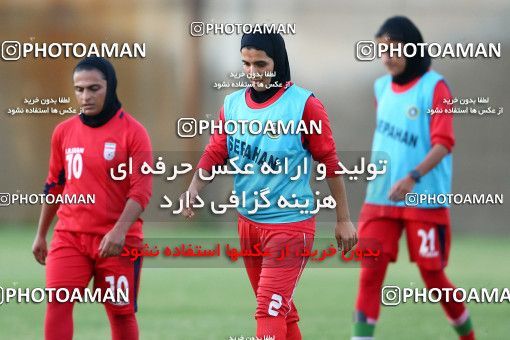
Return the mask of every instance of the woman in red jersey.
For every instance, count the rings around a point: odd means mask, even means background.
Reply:
[[[94,287],[104,294],[121,290],[128,293],[128,300],[120,301],[115,298],[104,303],[111,327],[112,340],[138,339],[138,324],[135,316],[141,265],[140,259],[133,262],[127,257],[119,256],[124,247],[141,247],[143,238],[141,213],[149,202],[152,190],[152,178],[137,171],[144,162],[152,162],[151,142],[145,128],[122,108],[116,94],[117,81],[113,66],[105,59],[97,57],[89,57],[78,63],[74,70],[73,76],[76,99],[81,108],[81,114],[66,120],[56,127],[52,136],[49,170],[44,191],[45,195],[93,195],[95,204],[43,204],[33,248],[33,253],[37,261],[46,267],[46,288],[65,289],[71,293],[77,290],[83,293],[93,277]],[[61,302],[54,300],[47,303],[45,323],[45,340],[67,340],[73,337],[73,301]],[[122,180],[115,180],[109,173],[121,163],[126,163],[131,158],[134,172]],[[45,239],[54,215],[58,216],[49,250]]]

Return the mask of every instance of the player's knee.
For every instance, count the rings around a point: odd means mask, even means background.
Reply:
[[[270,337],[278,340],[287,338],[287,326],[286,322],[285,317],[281,316],[273,317],[269,317],[257,317],[257,325],[256,336],[259,338],[263,338]]]
[[[52,319],[56,319],[58,323],[59,318],[72,318],[72,313],[74,306],[74,302],[67,301],[65,302],[59,301],[56,299],[52,299],[51,302],[48,302],[46,308],[46,317]],[[68,292],[72,292],[77,288],[73,287],[59,287],[55,289],[62,289]],[[84,288],[79,288],[83,295]]]
[[[445,277],[444,271],[442,270],[433,270],[423,267],[425,266],[418,265],[420,273],[421,276],[427,288],[431,288],[439,286],[444,281]]]
[[[382,265],[374,268],[362,268],[360,278],[360,286],[364,289],[380,289],[383,282],[387,266],[387,262],[386,265]]]
[[[370,273],[364,273],[364,275],[361,275],[359,284],[361,289],[378,289],[380,285]]]
[[[106,304],[105,305],[105,309],[109,318],[122,319],[132,319],[132,318],[136,319],[136,314],[132,311],[125,309],[114,308],[116,307],[114,306],[110,306]]]
[[[73,304],[69,302],[62,303],[60,302],[54,301],[47,304],[46,313],[45,323],[48,324],[66,322],[70,319],[72,323],[72,316]]]
[[[296,323],[300,320],[299,318],[299,314],[293,302],[291,302],[290,307],[290,309],[286,315],[286,320],[288,324],[295,322]]]
[[[119,314],[113,313],[112,316],[115,320],[115,321],[119,323],[124,324],[135,322],[137,322],[136,316],[134,313],[128,314]]]
[[[138,326],[136,318],[135,313],[120,313],[117,311],[107,309],[108,318],[109,318],[112,335],[112,340],[139,340],[139,333]]]
[[[73,316],[72,318],[73,303],[69,302],[62,303],[57,301],[48,302],[47,306],[44,327],[45,340],[64,340],[68,339],[71,340],[73,335]]]

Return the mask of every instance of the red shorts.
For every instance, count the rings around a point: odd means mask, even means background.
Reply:
[[[109,288],[114,289],[118,287],[129,290],[129,303],[121,304],[105,303],[105,307],[115,313],[122,314],[130,314],[137,311],[137,299],[141,270],[141,257],[132,262],[129,257],[115,256],[116,257],[98,258],[98,247],[104,235],[55,230],[46,261],[46,287],[51,288],[86,288],[93,277],[94,279],[94,289],[98,288],[102,290]],[[142,240],[136,237],[126,237],[126,247],[141,247]]]
[[[288,323],[300,320],[293,299],[293,294],[309,257],[299,256],[295,254],[302,254],[306,248],[309,253],[313,248],[314,234],[292,230],[273,230],[262,224],[254,222],[240,215],[238,221],[238,230],[240,239],[241,251],[250,251],[254,253],[257,248],[268,255],[262,256],[244,256],[243,258],[249,278],[257,299],[257,308],[254,318],[284,316]],[[309,223],[315,224],[315,219],[310,219]],[[313,224],[309,229],[314,230]]]
[[[407,237],[407,243],[410,260],[427,269],[432,270],[437,270],[442,269],[447,266],[450,249],[451,237],[450,224],[440,224],[428,222],[379,217],[377,218],[362,220],[359,224],[359,231],[360,247],[367,244],[373,239],[382,247],[382,251],[390,256],[391,261],[395,262],[398,255],[399,240],[403,230],[405,229]]]

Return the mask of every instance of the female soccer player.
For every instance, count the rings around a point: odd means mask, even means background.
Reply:
[[[455,288],[444,272],[448,260],[451,233],[448,207],[432,202],[420,203],[413,208],[405,204],[415,205],[414,201],[404,201],[407,193],[426,194],[448,194],[451,187],[451,152],[454,145],[453,116],[441,114],[431,116],[427,111],[433,108],[448,109],[443,99],[450,99],[451,95],[443,76],[430,69],[430,57],[417,55],[408,58],[395,55],[391,58],[387,52],[381,58],[389,74],[376,80],[374,87],[377,107],[377,124],[373,140],[372,162],[385,158],[388,162],[388,172],[369,183],[365,200],[359,220],[360,248],[372,242],[382,246],[383,254],[376,260],[362,266],[359,285],[352,339],[361,340],[373,339],[374,329],[379,315],[382,287],[388,263],[396,261],[401,233],[405,229],[411,262],[416,262],[427,288]],[[407,17],[394,17],[387,20],[376,34],[377,42],[383,44],[423,43],[423,39],[418,29]],[[450,321],[462,340],[474,339],[474,333],[468,312],[465,305],[443,295],[441,304]]]
[[[107,288],[129,290],[129,303],[104,303],[111,327],[112,339],[138,339],[138,324],[135,316],[141,265],[140,261],[130,261],[128,257],[119,256],[124,247],[141,247],[143,235],[140,215],[148,203],[152,192],[152,178],[137,171],[144,162],[153,162],[150,139],[144,127],[122,108],[116,94],[117,81],[113,66],[105,59],[97,57],[89,57],[78,63],[74,70],[73,76],[76,99],[81,107],[81,114],[66,120],[57,126],[52,135],[49,170],[44,193],[56,195],[95,194],[95,204],[85,205],[62,204],[58,205],[43,204],[33,248],[33,253],[37,261],[46,266],[46,284],[48,288],[85,289],[94,277],[94,287],[106,292]],[[45,324],[45,339],[73,339],[73,302],[61,303],[54,300],[47,305]],[[123,180],[113,180],[110,174],[110,168],[116,168],[121,163],[127,163],[131,156],[133,167],[132,173]],[[49,251],[47,250],[46,235],[56,213],[58,218]]]
[[[241,41],[241,57],[245,74],[251,75],[251,86],[226,96],[223,107],[219,111],[219,121],[259,120],[263,126],[266,121],[298,122],[304,121],[308,127],[311,121],[322,122],[322,134],[264,134],[254,135],[237,133],[232,135],[217,133],[212,135],[188,189],[192,201],[208,182],[201,180],[198,172],[203,170],[205,175],[210,175],[213,165],[223,165],[228,158],[240,157],[236,163],[242,168],[250,163],[254,169],[260,169],[261,165],[279,159],[283,166],[284,158],[288,159],[292,170],[306,158],[311,166],[313,159],[326,165],[328,185],[337,203],[337,219],[335,234],[339,247],[346,252],[357,243],[356,231],[350,220],[343,181],[334,173],[338,166],[338,161],[327,114],[321,102],[310,92],[290,82],[290,69],[284,41],[280,34],[245,34]],[[259,243],[263,252],[279,253],[285,246],[291,254],[310,250],[313,244],[315,228],[315,217],[300,213],[299,209],[279,209],[276,200],[281,196],[294,202],[294,197],[301,203],[306,199],[314,199],[309,185],[310,171],[294,182],[284,175],[263,175],[255,170],[253,175],[236,174],[234,178],[234,188],[238,196],[246,195],[246,207],[238,207],[238,231],[242,250],[251,250]],[[308,258],[291,256],[277,263],[273,257],[254,257],[243,257],[247,272],[257,300],[256,318],[257,324],[257,336],[275,336],[275,340],[288,339],[301,339],[301,334],[297,323],[299,319],[293,300],[293,293]],[[254,192],[261,193],[265,187],[271,190],[265,195],[271,205],[254,213]],[[195,214],[189,207],[183,214],[189,218]],[[290,175],[296,174],[289,169]]]

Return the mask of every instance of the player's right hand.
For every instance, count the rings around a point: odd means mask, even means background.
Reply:
[[[47,243],[45,238],[37,235],[33,243],[32,250],[33,253],[35,258],[40,264],[45,265],[45,260],[47,256]]]
[[[335,237],[337,241],[338,246],[338,250],[345,253],[349,252],[358,242],[358,238],[356,229],[350,221],[344,222],[337,222],[335,228]]]
[[[191,219],[194,215],[193,209],[192,206],[195,202],[196,200],[196,196],[198,195],[198,191],[192,188],[188,188],[187,192],[182,193],[180,197],[180,204],[184,207],[181,214],[187,219]],[[188,192],[189,194],[189,203],[187,208],[186,206],[187,202],[186,201],[186,193]]]

